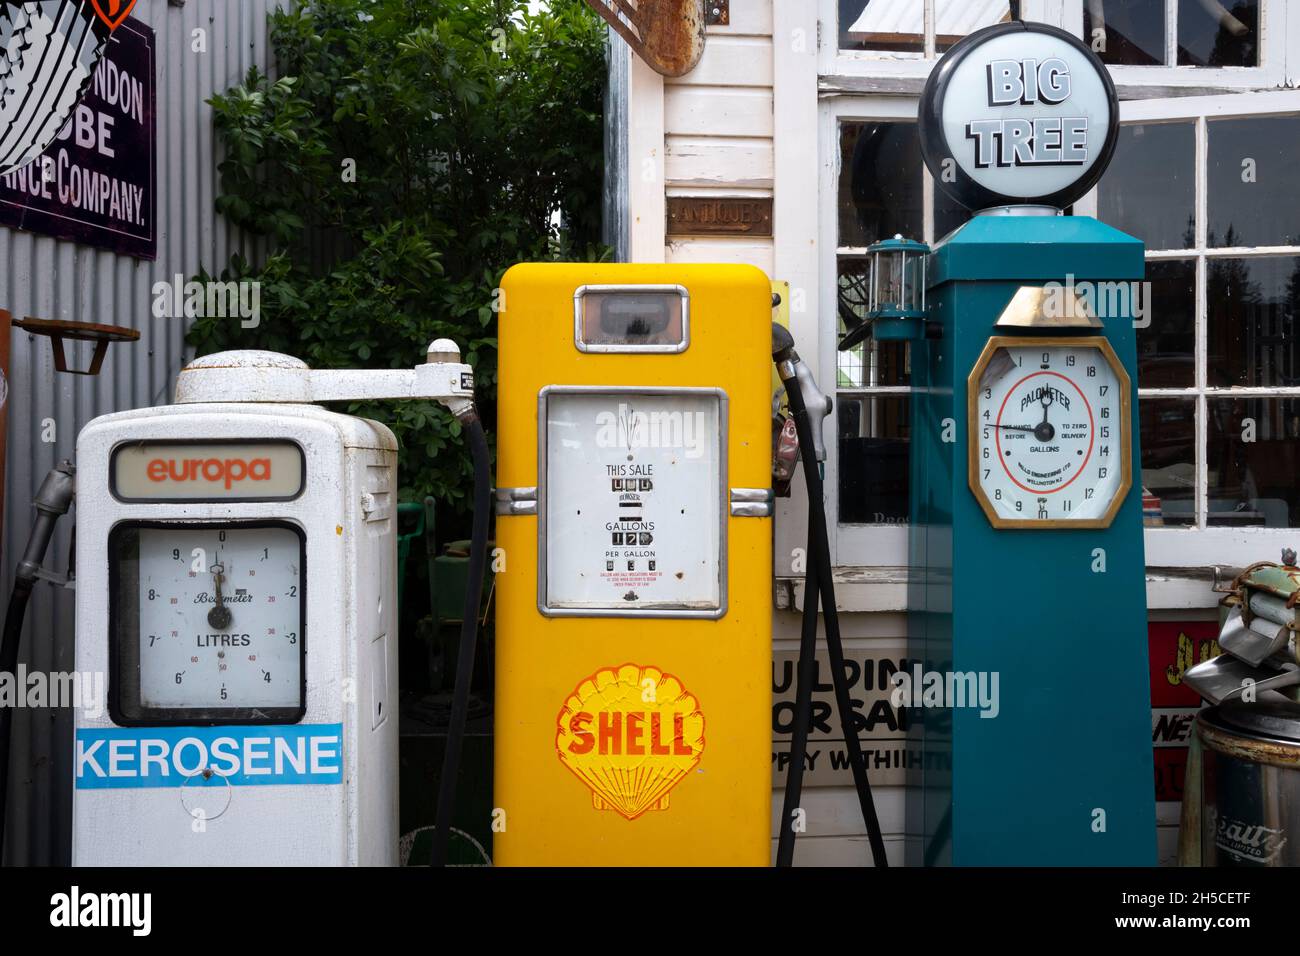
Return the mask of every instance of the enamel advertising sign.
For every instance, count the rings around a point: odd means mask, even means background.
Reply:
[[[68,119],[42,153],[26,164],[0,175],[0,224],[110,250],[123,255],[152,260],[157,258],[156,200],[155,35],[152,29],[131,18],[115,29],[79,103],[68,111]]]

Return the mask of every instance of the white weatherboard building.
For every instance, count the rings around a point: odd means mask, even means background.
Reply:
[[[1122,102],[1117,157],[1099,185],[1073,208],[1136,235],[1148,244],[1147,327],[1139,332],[1139,382],[1155,760],[1161,861],[1173,860],[1185,743],[1198,697],[1181,684],[1181,672],[1207,654],[1218,630],[1215,585],[1256,560],[1275,560],[1300,537],[1300,355],[1293,329],[1300,314],[1300,197],[1300,5],[1274,0],[729,0],[726,25],[709,25],[704,56],[693,71],[672,80],[655,73],[612,36],[606,224],[620,259],[638,262],[745,262],[790,285],[790,321],[799,349],[837,405],[828,423],[827,502],[839,600],[851,658],[864,665],[854,696],[870,701],[879,687],[879,663],[904,657],[906,626],[909,363],[906,347],[892,342],[836,353],[843,309],[861,315],[867,246],[897,233],[932,243],[963,222],[967,214],[939,193],[921,161],[916,130],[917,97],[943,51],[973,29],[1016,17],[1050,23],[1085,39],[1110,67]],[[823,752],[807,777],[804,801],[810,828],[799,840],[798,863],[861,864],[870,860],[850,775],[833,767],[834,717],[829,732],[815,730],[810,750]],[[778,699],[796,651],[804,582],[791,565],[806,528],[799,485],[778,504],[775,600]],[[874,709],[872,775],[891,861],[903,858],[902,734]],[[771,230],[687,235],[669,216],[685,198],[755,200],[771,209]],[[989,568],[990,600],[1015,583]],[[1080,708],[1107,705],[1081,688]]]

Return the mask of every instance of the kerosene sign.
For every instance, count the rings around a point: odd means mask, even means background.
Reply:
[[[1010,23],[991,28],[980,43],[951,51],[940,62],[929,85],[939,94],[923,101],[920,129],[924,153],[933,174],[972,209],[1029,201],[1062,208],[1093,187],[1104,170],[1118,134],[1117,99],[1107,71],[1098,69],[1086,49],[1067,33],[1041,24]]]

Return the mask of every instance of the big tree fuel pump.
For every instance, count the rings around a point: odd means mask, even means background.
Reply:
[[[325,410],[317,402],[423,398],[440,400],[471,432],[483,514],[488,496],[486,447],[473,405],[473,377],[452,342],[432,344],[427,363],[410,370],[312,370],[296,358],[267,352],[226,352],[196,360],[180,374],[175,405],[104,416],[88,425],[78,438],[76,667],[108,674],[108,702],[103,712],[82,708],[75,717],[73,861],[78,865],[187,864],[396,864],[397,858],[396,440],[383,424]],[[481,568],[487,527],[476,521],[476,558]],[[470,657],[478,602],[467,616]]]
[[[916,661],[902,696],[914,711],[921,757],[909,783],[908,830],[919,835],[911,862],[961,864],[1153,864],[1155,847],[1141,494],[1133,474],[1138,458],[1134,295],[1098,295],[1099,291],[1128,290],[1145,275],[1143,244],[1093,219],[1061,213],[1096,184],[1111,158],[1119,127],[1115,88],[1099,59],[1074,36],[1042,24],[1013,22],[981,30],[953,46],[933,72],[922,96],[919,119],[924,157],[937,183],[977,215],[938,243],[927,264],[925,322],[887,324],[880,332],[912,338],[912,420],[909,656]],[[977,686],[995,690],[996,700],[971,701]]]

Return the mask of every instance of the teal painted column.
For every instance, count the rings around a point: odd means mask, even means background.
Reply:
[[[1132,483],[1110,527],[1103,529],[994,529],[968,485],[967,378],[990,336],[1035,333],[994,326],[1019,287],[1059,283],[1133,282],[1144,278],[1143,243],[1089,217],[978,216],[939,245],[931,258],[928,283],[931,338],[913,343],[912,513],[909,654],[929,670],[996,675],[998,713],[984,718],[979,708],[916,709],[913,741],[923,758],[911,771],[907,831],[913,838],[909,863],[972,865],[1155,865],[1156,850],[1135,339],[1131,307],[1104,315],[1101,330],[1131,376]]]

